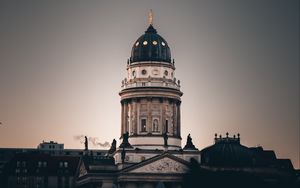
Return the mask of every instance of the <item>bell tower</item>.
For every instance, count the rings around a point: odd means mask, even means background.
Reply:
[[[180,90],[180,81],[175,78],[175,63],[171,59],[171,53],[167,41],[159,35],[153,25],[152,10],[148,16],[149,25],[144,34],[137,39],[133,45],[130,58],[127,63],[127,76],[122,82],[122,88],[119,94],[121,98],[121,142],[124,134],[128,132],[128,138],[129,142],[133,148],[146,149],[161,149],[176,150],[181,149],[181,123],[180,113],[181,97],[183,94]]]

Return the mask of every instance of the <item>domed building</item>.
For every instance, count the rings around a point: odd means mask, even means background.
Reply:
[[[152,22],[152,18],[150,14],[149,20],[151,20],[147,29],[133,44],[130,57],[127,62],[126,69],[127,73],[125,78],[122,81],[121,90],[119,94],[121,98],[121,126],[120,143],[118,148],[115,141],[108,155],[114,158],[115,165],[111,170],[117,172],[112,178],[105,177],[106,182],[126,188],[137,187],[182,187],[183,177],[187,172],[189,168],[189,162],[191,157],[200,163],[200,152],[193,144],[189,134],[186,146],[182,149],[181,136],[181,97],[183,94],[180,90],[180,82],[175,75],[175,61],[171,59],[171,51],[167,41],[163,37],[159,35]],[[78,185],[83,187],[87,186],[87,179],[99,185],[103,182],[99,176],[95,177],[88,173],[91,162],[82,167],[84,173],[79,178]],[[103,168],[98,166],[93,168]]]
[[[130,57],[124,65],[126,69],[126,76],[122,81],[121,89],[119,93],[121,106],[121,131],[119,137],[119,143],[114,139],[109,150],[88,150],[88,137],[85,137],[85,150],[65,150],[61,144],[50,142],[51,147],[43,148],[44,142],[38,150],[26,150],[30,155],[19,155],[19,150],[8,151],[8,156],[13,156],[11,152],[15,152],[15,156],[5,165],[0,165],[0,187],[46,187],[50,188],[63,187],[98,188],[152,188],[221,187],[292,187],[297,184],[296,174],[290,159],[277,159],[274,151],[267,151],[260,147],[245,147],[240,142],[240,135],[229,137],[228,132],[225,137],[215,135],[214,144],[199,151],[193,143],[190,133],[187,137],[186,144],[182,148],[181,125],[181,98],[183,94],[180,88],[180,82],[175,75],[175,62],[172,58],[170,47],[165,39],[159,35],[153,25],[151,12],[149,16],[149,25],[144,33],[133,43]],[[57,146],[61,146],[59,152],[54,152]],[[3,152],[0,151],[0,158],[4,159]],[[47,151],[49,156],[43,156]],[[299,183],[299,170],[298,172],[298,185]],[[1,173],[3,168],[6,173]]]
[[[293,169],[293,165],[289,159],[277,159],[274,151],[270,150],[264,150],[261,146],[255,147],[246,147],[240,143],[240,134],[234,135],[230,138],[229,133],[226,133],[226,137],[219,136],[215,135],[214,141],[214,145],[205,148],[201,150],[201,165],[212,168],[212,167],[225,169],[227,168],[231,169],[238,168],[249,168],[274,167],[282,169],[289,169],[287,170]]]
[[[167,41],[163,37],[159,35],[152,22],[152,12],[149,17],[149,25],[144,34],[141,35],[133,44],[130,57],[127,62],[126,69],[127,73],[125,78],[122,81],[121,90],[119,94],[121,98],[121,133],[118,147],[114,139],[112,147],[108,152],[108,158],[114,159],[114,165],[109,165],[91,160],[84,160],[80,168],[78,182],[78,187],[111,187],[115,186],[123,188],[148,187],[150,188],[161,187],[177,188],[184,187],[195,187],[186,182],[193,182],[202,179],[204,186],[205,182],[202,177],[198,177],[199,173],[193,174],[193,169],[197,168],[205,171],[205,175],[214,172],[221,172],[225,169],[231,171],[248,170],[252,173],[256,174],[261,171],[270,171],[275,173],[281,172],[279,167],[274,165],[283,164],[285,169],[292,169],[290,163],[285,160],[278,162],[274,153],[257,148],[249,148],[240,144],[240,136],[229,138],[227,133],[226,138],[215,138],[215,144],[200,151],[196,148],[192,142],[192,138],[189,134],[185,145],[182,149],[181,136],[181,97],[183,94],[180,88],[180,82],[175,75],[175,62],[171,55],[171,51]],[[281,175],[285,176],[290,174],[285,171]],[[189,174],[194,178],[188,180]],[[274,167],[278,170],[270,169]]]
[[[188,183],[201,180],[199,186],[206,186],[204,176],[199,177],[199,173],[194,174],[193,169],[205,170],[205,175],[215,172],[221,172],[225,169],[233,172],[246,169],[255,174],[261,171],[282,172],[272,169],[274,164],[279,164],[274,153],[265,151],[255,148],[249,148],[240,144],[240,136],[229,138],[215,138],[215,144],[200,151],[194,145],[189,134],[185,145],[182,149],[181,124],[181,98],[183,94],[180,88],[180,82],[175,75],[175,63],[171,56],[171,51],[167,41],[161,36],[153,26],[151,13],[149,19],[149,25],[145,32],[133,44],[130,57],[127,62],[126,68],[127,74],[123,80],[119,94],[121,98],[121,132],[118,147],[115,139],[106,157],[114,160],[114,165],[86,159],[81,164],[77,183],[78,187],[112,187],[129,188],[146,187],[150,188],[161,187],[175,188],[186,187],[196,187]],[[291,166],[286,160],[283,167],[290,170]],[[284,173],[280,175],[289,175],[289,173]]]
[[[120,93],[122,108],[122,112],[121,139],[126,132],[128,132],[130,142],[135,148],[144,149],[165,149],[164,137],[168,136],[168,149],[181,149],[180,116],[180,108],[182,92],[180,90],[180,81],[175,78],[175,65],[171,61],[170,49],[167,43],[157,32],[151,24],[143,35],[133,44],[131,55],[127,65],[127,76],[122,82],[122,89]]]
[[[235,188],[242,187],[263,187],[261,188],[270,187],[297,187],[296,174],[290,159],[278,159],[276,156],[274,151],[270,150],[264,150],[261,146],[257,147],[246,147],[240,143],[240,135],[238,134],[232,136],[231,138],[227,132],[225,137],[215,135],[214,144],[201,150],[201,161],[199,167],[195,161],[191,171],[188,175],[186,182],[188,187],[198,186],[214,188],[215,187],[231,187]]]

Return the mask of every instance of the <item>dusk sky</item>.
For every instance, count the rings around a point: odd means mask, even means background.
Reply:
[[[171,0],[165,0],[75,1],[47,1],[0,1],[0,123],[0,147],[25,147],[36,148],[40,142],[53,140],[65,144],[65,148],[83,148],[83,144],[73,138],[80,135],[98,138],[98,142],[112,141],[115,137],[119,143],[121,113],[120,98],[118,93],[121,89],[121,80],[125,78],[127,60],[130,56],[132,46],[137,39],[148,28],[147,15],[152,8],[154,16],[154,26],[158,32],[169,44],[176,68],[176,77],[181,80],[181,90],[184,94],[182,98],[182,145],[186,144],[186,136],[190,133],[196,146],[200,149],[213,144],[214,133],[225,135],[227,131],[231,136],[240,132],[242,144],[250,147],[259,145],[268,150],[274,150],[279,158],[291,158],[295,168],[299,168],[300,139],[299,116],[299,1],[295,0]],[[94,148],[103,149],[98,146],[90,146]]]

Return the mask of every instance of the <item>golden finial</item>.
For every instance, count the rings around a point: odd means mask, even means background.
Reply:
[[[148,21],[149,25],[152,25],[153,23],[153,13],[151,8],[150,11],[148,15]]]

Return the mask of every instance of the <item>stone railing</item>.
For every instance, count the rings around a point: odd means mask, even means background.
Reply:
[[[226,136],[227,137],[222,137],[221,133],[218,138],[218,136],[219,135],[215,134],[215,139],[214,137],[215,143],[226,142],[233,142],[240,143],[240,136],[239,132],[236,137],[236,135],[233,135],[233,137],[229,137],[229,133],[227,131]]]
[[[124,89],[138,87],[165,87],[169,88],[180,89],[180,85],[177,84],[173,82],[163,82],[159,81],[161,82],[147,81],[149,82],[143,81],[145,82],[141,81],[140,82],[126,83],[125,83],[121,86],[123,90]]]

